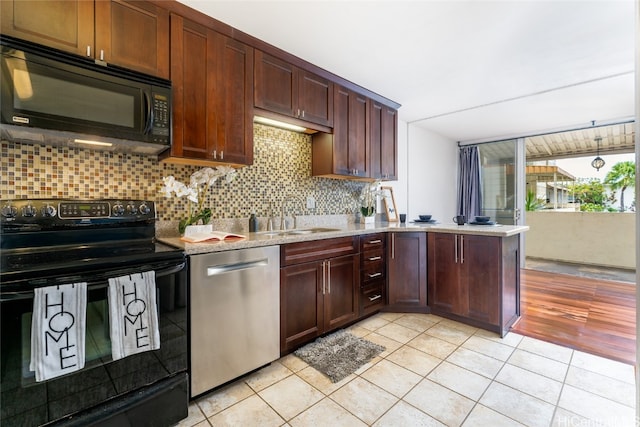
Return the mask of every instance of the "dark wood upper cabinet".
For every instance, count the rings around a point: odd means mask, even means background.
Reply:
[[[37,1],[3,0],[0,2],[1,10],[1,33],[12,36],[83,56],[87,56],[87,47],[94,51],[94,20],[95,10],[93,1],[51,0]]]
[[[208,165],[221,164],[245,165],[253,163],[253,98],[253,49],[197,23],[192,22],[178,15],[171,14],[171,77],[173,84],[173,139],[171,149],[160,156],[164,162]]]
[[[171,157],[209,160],[213,160],[213,153],[216,148],[216,139],[215,113],[211,108],[216,105],[214,101],[216,80],[215,61],[215,32],[201,25],[194,23],[179,16],[171,14],[171,78],[173,85],[173,130],[171,152]]]
[[[397,178],[397,112],[398,104],[322,69],[175,1],[97,0],[51,0],[41,1],[1,0],[0,31],[4,34],[170,80],[173,87],[173,139],[171,149],[160,155],[161,161],[203,165],[230,164],[236,167],[253,164],[253,114],[289,121],[317,132],[314,136],[312,175],[338,178],[391,180]]]
[[[303,120],[331,127],[333,126],[334,119],[333,108],[333,83],[328,80],[308,71],[299,69],[298,74],[298,79],[299,97],[298,97],[300,113],[299,118]]]
[[[3,0],[1,4],[2,8],[1,29],[2,33],[58,49],[160,77],[169,79],[169,12],[163,8],[147,2],[118,0],[104,1],[63,0],[59,1],[33,1]]]
[[[397,110],[374,100],[370,100],[370,141],[369,148],[370,174],[371,178],[385,180],[397,180],[397,129],[398,123]]]
[[[258,50],[255,53],[254,101],[255,106],[266,110],[292,117],[296,117],[297,100],[298,92],[296,73],[294,66],[284,61],[266,54]]]
[[[368,157],[369,143],[369,110],[370,104],[367,97],[341,86],[335,85],[334,94],[334,125],[333,134],[319,133],[313,135],[312,152],[312,175],[317,176],[363,178],[370,178]]]
[[[221,154],[220,160],[227,162],[246,165],[253,165],[253,97],[254,51],[251,47],[223,35],[218,35],[217,45],[218,53],[218,80],[216,88],[216,96],[218,104],[217,125],[217,133],[218,149]]]
[[[308,122],[331,127],[333,122],[333,83],[327,79],[305,70],[299,68],[285,61],[267,54],[256,49],[255,58],[255,88],[254,103],[255,107],[271,112]]]

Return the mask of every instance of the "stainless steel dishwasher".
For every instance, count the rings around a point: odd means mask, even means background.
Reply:
[[[278,246],[263,247],[190,256],[190,366],[191,398],[271,362],[279,358],[280,322],[279,272],[280,254]]]

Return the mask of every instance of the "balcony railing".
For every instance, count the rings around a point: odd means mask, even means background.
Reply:
[[[635,240],[636,236],[635,213],[583,212],[528,211],[524,220],[531,229],[525,235],[525,255],[529,257],[582,264],[630,269],[635,269]]]

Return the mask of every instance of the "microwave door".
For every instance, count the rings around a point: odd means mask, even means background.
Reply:
[[[4,50],[2,56],[2,123],[59,131],[76,132],[107,137],[143,141],[148,138],[154,128],[154,101],[152,93],[152,85],[99,72],[14,50]],[[170,95],[170,88],[159,88],[164,90]],[[168,143],[168,140],[153,142]]]
[[[141,134],[146,125],[143,110],[142,91],[138,88],[88,75],[74,73],[72,70],[46,67],[40,64],[32,62],[24,65],[28,72],[17,80],[15,72],[12,80],[13,92],[11,96],[13,114],[10,120],[15,124],[25,124],[25,119],[30,126],[66,131],[93,133],[100,135],[126,138]],[[31,93],[29,97],[21,97],[18,88],[26,80],[30,81]],[[26,73],[20,72],[18,76]]]
[[[13,56],[3,56],[3,67],[6,67],[8,76],[11,76],[11,84],[8,86],[14,88],[15,94],[19,99],[30,99],[33,95],[33,89],[28,69],[26,64],[24,51],[16,51]]]

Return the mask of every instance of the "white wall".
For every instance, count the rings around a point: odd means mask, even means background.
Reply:
[[[428,130],[412,125],[408,125],[407,134],[407,204],[397,208],[401,211],[405,210],[407,214],[407,221],[415,219],[421,214],[432,214],[433,218],[442,223],[450,223],[456,209],[458,148],[456,142]]]

